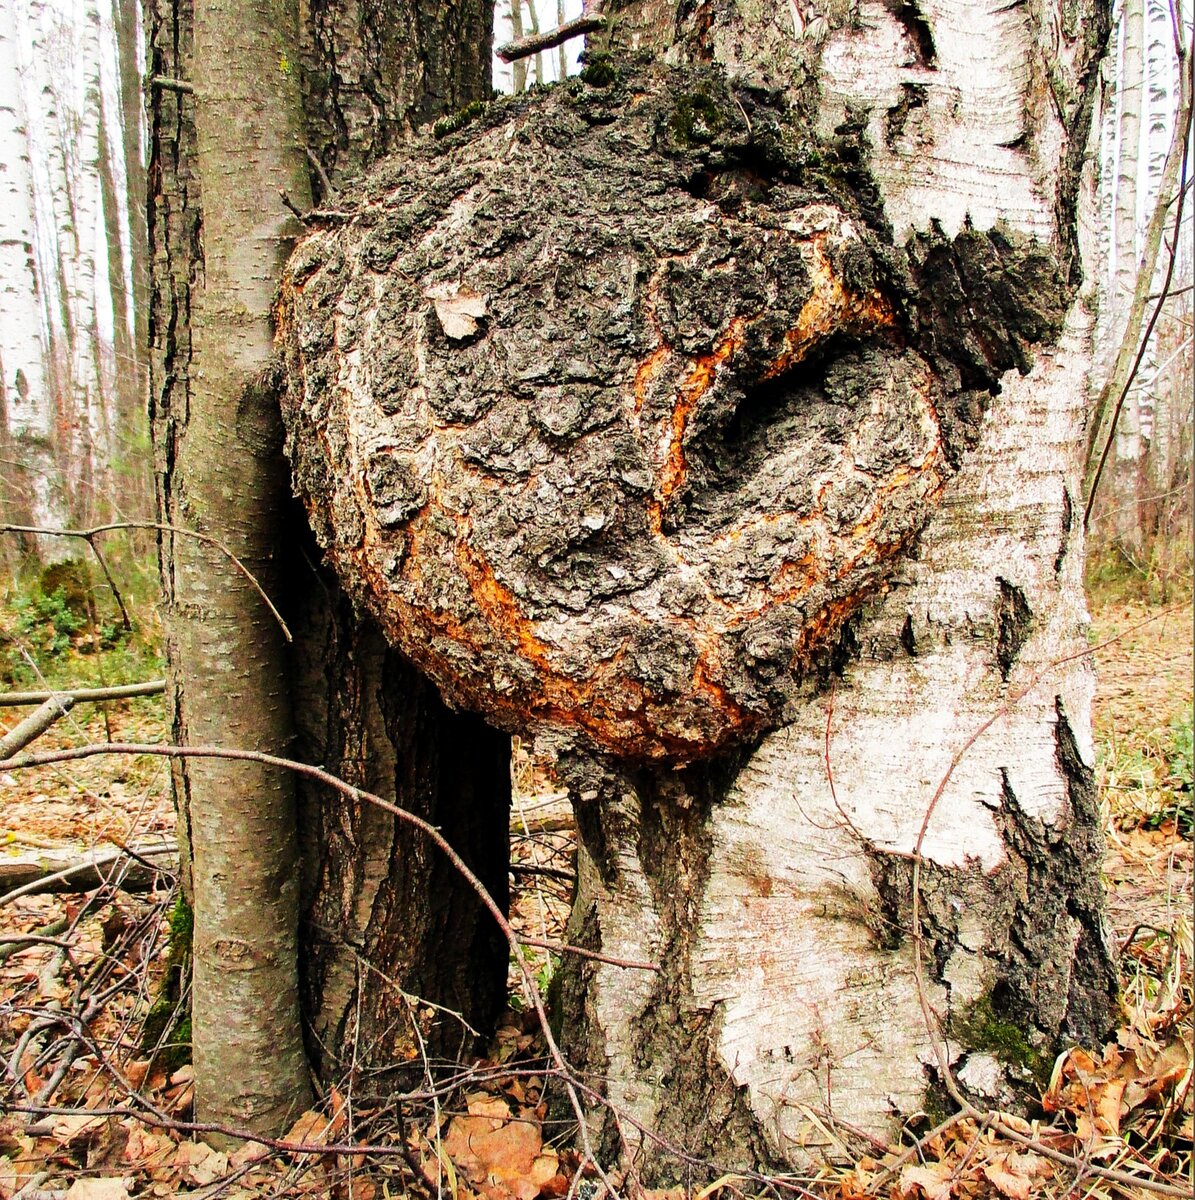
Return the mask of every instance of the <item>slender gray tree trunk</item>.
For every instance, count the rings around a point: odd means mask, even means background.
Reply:
[[[489,10],[484,4],[379,13],[348,3],[308,5],[292,39],[257,43],[262,59],[219,53],[220,66],[199,70],[188,4],[159,4],[149,14],[151,139],[150,188],[152,398],[159,507],[166,521],[223,533],[284,610],[295,640],[284,647],[274,620],[236,589],[226,561],[181,537],[162,538],[163,579],[169,608],[175,739],[254,745],[313,761],[440,824],[498,897],[506,895],[509,741],[471,717],[454,715],[343,597],[325,570],[300,514],[290,508],[269,374],[269,307],[286,229],[247,229],[240,244],[209,243],[212,219],[233,223],[219,208],[210,219],[203,203],[211,187],[285,222],[277,188],[304,207],[310,185],[318,203],[334,205],[343,180],[404,140],[416,125],[482,95],[489,63]],[[483,1029],[504,997],[506,953],[500,936],[464,885],[410,832],[373,808],[284,778],[201,773],[180,766],[174,773],[188,888],[198,907],[198,984],[220,961],[202,912],[204,893],[226,870],[212,855],[237,855],[260,867],[265,895],[246,892],[253,872],[234,871],[238,915],[260,927],[264,961],[232,977],[264,1002],[241,996],[236,1019],[264,1018],[260,1026],[237,1033],[250,1055],[268,1032],[278,1104],[265,1113],[255,1080],[228,1072],[211,1010],[197,1013],[198,1066],[200,1104],[219,1096],[234,1124],[254,1113],[274,1129],[306,1096],[306,1067],[297,1053],[296,961],[311,1065],[343,1087],[349,1062],[377,1081],[380,1069],[408,1063],[421,1043],[434,1053],[459,1053],[468,1041],[461,1020]],[[219,75],[237,62],[261,72],[284,98],[275,123],[232,122],[257,138],[238,162],[224,155],[218,132],[228,127],[224,105],[244,97]],[[246,270],[235,296],[254,301],[224,315],[228,340],[197,324],[212,313],[211,289],[230,256]],[[258,18],[234,6],[206,36],[243,37]],[[270,181],[259,169],[263,158],[294,172]],[[220,387],[203,355],[226,372]],[[460,1019],[419,1006],[424,997]],[[255,370],[247,389],[234,367]],[[294,947],[298,905],[303,913],[299,946]],[[227,393],[222,419],[207,420]],[[227,1000],[218,986],[203,999]]]
[[[161,450],[168,456],[160,494],[163,520],[179,530],[194,530],[208,541],[173,533],[163,536],[163,568],[169,605],[167,625],[177,739],[183,743],[231,746],[286,755],[293,749],[293,716],[286,680],[286,646],[282,630],[256,591],[215,543],[237,555],[267,594],[278,596],[288,488],[270,382],[274,280],[299,228],[279,194],[306,208],[309,193],[296,62],[298,50],[297,12],[284,2],[249,6],[234,2],[196,5],[189,58],[169,64],[186,71],[194,95],[194,142],[187,146],[187,199],[202,196],[202,259],[186,246],[195,278],[186,279],[187,405],[161,422]],[[294,784],[290,774],[253,764],[195,760],[180,767],[195,921],[192,1019],[199,1119],[275,1133],[305,1109],[311,1095],[300,1025],[297,964],[298,882]],[[159,88],[156,115],[180,103],[181,92]],[[171,252],[172,233],[169,213],[161,250]]]

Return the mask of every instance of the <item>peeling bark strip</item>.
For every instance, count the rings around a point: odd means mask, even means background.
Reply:
[[[620,757],[685,763],[776,725],[814,656],[886,577],[936,505],[1005,369],[1029,370],[1031,344],[1057,334],[1067,297],[1051,253],[1012,234],[925,235],[900,253],[857,179],[858,139],[817,140],[753,92],[734,93],[717,69],[623,71],[607,65],[537,101],[507,103],[450,140],[424,142],[369,177],[345,226],[307,239],[289,264],[278,317],[287,352],[289,452],[318,537],[349,591],[451,700],[509,729],[570,728]]]

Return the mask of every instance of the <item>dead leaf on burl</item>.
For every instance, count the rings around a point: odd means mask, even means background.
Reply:
[[[474,335],[479,328],[478,321],[487,315],[486,297],[456,282],[433,285],[423,291],[424,296],[433,301],[436,313],[446,336],[454,340],[463,340]]]

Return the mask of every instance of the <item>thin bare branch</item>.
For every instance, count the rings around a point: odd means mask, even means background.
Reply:
[[[522,980],[528,1000],[534,1010],[550,1056],[556,1066],[577,1119],[585,1159],[591,1162],[613,1197],[618,1194],[592,1151],[585,1114],[576,1086],[576,1080],[559,1047],[520,940],[504,913],[483,883],[435,825],[380,796],[349,784],[320,767],[264,752],[207,745],[179,746],[156,743],[105,743],[17,756],[0,762],[0,769],[15,770],[39,765],[104,756],[150,755],[178,759],[219,759],[233,761],[250,761],[293,772],[317,781],[358,803],[370,803],[423,833],[440,850],[481,901],[503,932]],[[0,905],[12,896],[0,897]]]
[[[190,94],[194,92],[194,84],[186,80],[157,75],[153,75],[149,82],[152,87]]]
[[[174,536],[190,537],[213,547],[226,556],[257,592],[280,627],[287,641],[292,642],[293,638],[285,621],[253,574],[238,557],[220,540],[208,534],[160,522],[134,521],[123,521],[105,524],[85,529],[73,529],[0,524],[0,533],[16,533],[21,534],[80,538],[89,542],[96,535],[119,530],[152,530],[169,533]]]
[[[542,948],[557,953],[566,953],[623,968],[659,972],[660,964],[644,961],[618,958],[570,944],[524,936],[520,939],[524,945]]]
[[[41,704],[55,697],[68,698],[73,703],[113,701],[161,694],[166,689],[166,680],[160,679],[139,683],[100,688],[72,688],[38,691],[0,693],[0,708],[25,706]]]
[[[0,759],[11,757],[48,731],[56,722],[68,713],[75,703],[74,698],[68,695],[54,695],[47,699],[32,713],[27,716],[0,739]]]

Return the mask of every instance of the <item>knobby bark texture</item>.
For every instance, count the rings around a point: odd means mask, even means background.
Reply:
[[[592,962],[565,964],[558,1005],[569,1053],[607,1089],[592,1118],[604,1148],[660,1179],[680,1170],[641,1128],[727,1165],[794,1164],[826,1151],[825,1115],[886,1138],[902,1115],[941,1104],[939,1047],[962,1085],[982,1104],[1014,1105],[1066,1039],[1098,1039],[1111,1019],[1116,971],[1103,931],[1078,514],[1083,412],[1092,341],[1078,218],[1092,191],[1083,169],[1108,15],[1104,7],[946,3],[819,8],[797,15],[750,3],[609,5],[612,54],[551,95],[464,113],[341,199],[338,224],[306,239],[288,267],[279,317],[286,348],[288,450],[319,541],[346,588],[452,698],[541,740],[573,797],[582,844],[570,939],[620,958],[660,961],[658,975]]]
[[[268,362],[262,356],[224,421],[209,428],[202,454],[185,456],[186,442],[198,449],[195,392],[200,386],[202,336],[194,326],[211,273],[210,226],[202,203],[196,125],[220,120],[207,106],[221,92],[197,66],[189,4],[155,5],[148,28],[151,88],[152,404],[159,511],[174,524],[214,531],[196,520],[192,478],[207,469],[257,483],[265,492],[254,513],[243,512],[244,497],[222,490],[227,543],[250,564],[286,616],[295,641],[284,648],[271,618],[242,597],[226,600],[239,581],[221,556],[202,554],[183,537],[162,539],[163,577],[169,609],[175,739],[227,743],[247,719],[273,713],[277,724],[250,740],[319,764],[442,825],[496,897],[506,895],[509,741],[469,715],[454,714],[348,602],[330,573],[322,569],[301,512],[285,503],[288,486]],[[217,796],[242,807],[256,857],[270,862],[270,884],[302,908],[298,968],[308,1058],[319,1072],[344,1084],[348,1064],[370,1071],[410,1062],[421,1045],[435,1053],[458,1054],[467,1040],[460,1020],[418,1004],[421,996],[483,1029],[505,996],[506,950],[468,889],[421,842],[383,813],[304,783],[270,780],[294,796],[231,778]],[[423,115],[470,102],[483,92],[489,58],[486,5],[378,10],[346,3],[304,6],[301,26],[289,42],[276,31],[242,67],[286,89],[287,127],[260,128],[252,111],[233,127],[258,134],[238,197],[260,216],[286,220],[277,189],[301,205],[310,188],[320,203],[334,203],[342,179],[400,141]],[[212,795],[189,765],[175,772],[185,864],[192,875],[185,840],[206,820]],[[269,333],[261,318],[277,285],[277,263],[272,259],[253,272],[253,334]],[[191,619],[191,640],[220,634],[206,693],[181,641]],[[279,983],[255,973],[253,984],[294,1007],[293,956],[267,951],[273,966],[292,973]],[[211,596],[189,606],[179,579],[186,562]],[[286,155],[290,176],[270,183],[259,170],[261,155]],[[265,668],[274,673],[265,698],[249,703],[245,689]],[[235,168],[214,138],[207,163],[218,177]],[[216,629],[211,605],[227,603],[231,633]],[[200,1091],[231,1074],[201,1066]],[[238,9],[223,16],[232,37],[247,20]],[[244,305],[224,321],[232,336],[244,321]],[[207,353],[229,352],[218,337],[212,332]],[[278,827],[263,825],[271,794]],[[276,246],[277,228],[254,230]],[[281,1121],[281,1107],[261,1124]],[[170,87],[177,78],[195,91]]]
[[[450,151],[436,141],[371,179],[360,217],[334,233],[307,239],[283,286],[281,330],[293,333],[287,410],[298,486],[311,500],[317,535],[359,598],[450,698],[523,732],[540,722],[582,728],[594,742],[624,757],[688,762],[775,724],[809,663],[889,570],[936,504],[974,433],[1001,370],[1028,364],[1028,346],[1059,331],[1065,291],[1054,259],[1024,237],[964,235],[951,244],[927,237],[905,259],[889,254],[852,182],[857,145],[800,140],[765,103],[732,97],[720,72],[688,69],[586,84],[511,112],[484,135],[460,135]],[[961,285],[983,291],[972,317],[956,312]]]

